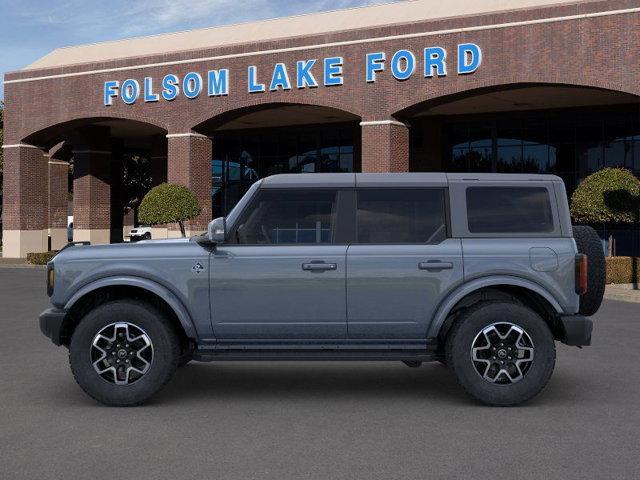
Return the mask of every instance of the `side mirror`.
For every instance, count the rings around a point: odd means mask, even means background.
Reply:
[[[209,240],[213,243],[224,243],[226,236],[226,222],[224,217],[219,217],[209,222],[208,227],[208,236]]]

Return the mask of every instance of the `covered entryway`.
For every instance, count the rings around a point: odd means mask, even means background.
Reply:
[[[212,216],[224,215],[234,206],[254,181],[271,175],[287,173],[342,172],[360,171],[360,135],[359,116],[333,108],[313,105],[285,104],[269,104],[232,111],[203,123],[196,128],[198,132],[213,139],[212,177]]]
[[[5,206],[4,218],[5,222],[4,256],[23,257],[28,253],[62,248],[68,241],[68,213],[73,215],[73,240],[100,243],[122,242],[124,236],[133,224],[135,210],[141,198],[154,185],[167,180],[167,146],[166,131],[159,127],[146,123],[130,120],[103,118],[78,120],[56,125],[29,135],[20,143],[6,147],[5,190],[17,200]],[[72,197],[73,208],[68,212],[67,204]]]

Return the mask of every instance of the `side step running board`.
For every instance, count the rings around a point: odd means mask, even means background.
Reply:
[[[194,360],[201,361],[261,361],[265,360],[282,361],[386,361],[421,362],[433,361],[438,359],[437,353],[424,350],[417,350],[413,351],[407,350],[330,350],[257,350],[225,349],[210,351],[196,350],[193,355]]]

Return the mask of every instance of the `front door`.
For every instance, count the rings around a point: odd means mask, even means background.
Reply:
[[[230,232],[230,243],[218,246],[211,258],[211,308],[214,333],[218,339],[238,339],[259,341],[273,339],[346,339],[346,243],[340,244],[337,234],[339,191],[335,189],[264,189],[259,191],[240,217]]]
[[[357,191],[357,241],[349,247],[347,256],[348,334],[350,339],[425,339],[431,316],[445,293],[463,280],[463,259],[460,239],[448,238],[445,188],[408,188],[388,189],[364,188]]]

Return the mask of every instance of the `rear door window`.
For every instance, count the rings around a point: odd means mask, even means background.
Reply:
[[[373,188],[369,189],[364,188],[357,191],[357,243],[369,244],[417,243],[437,244],[444,240],[447,234],[445,208],[445,190],[436,188],[428,189],[377,189]]]
[[[548,233],[554,231],[554,224],[550,198],[548,189],[543,187],[470,187],[465,190],[469,232],[482,234],[509,233]]]

